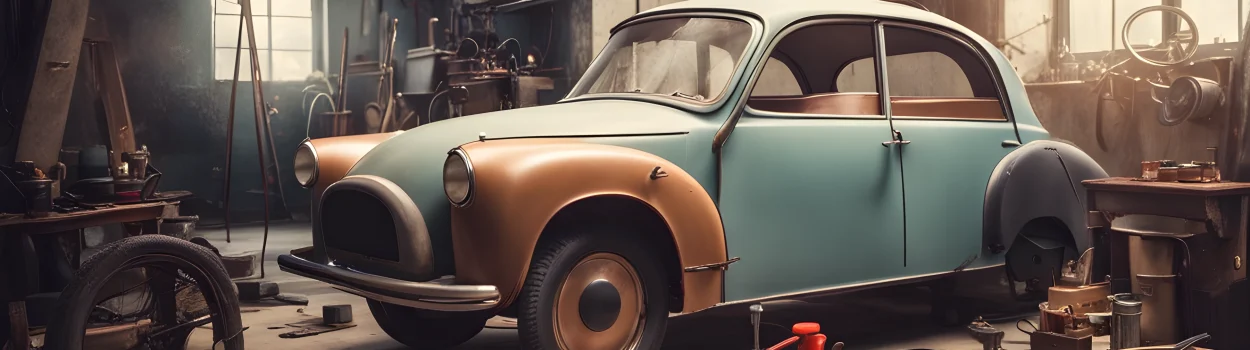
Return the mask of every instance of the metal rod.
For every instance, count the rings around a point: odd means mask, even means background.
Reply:
[[[224,170],[224,190],[223,195],[224,225],[226,232],[226,239],[227,243],[231,243],[230,218],[230,204],[231,172],[233,140],[233,130],[235,114],[236,101],[238,80],[240,68],[241,54],[241,44],[244,28],[243,26],[244,22],[240,18],[236,43],[236,52],[234,70],[231,87],[231,92],[229,102],[226,141],[226,162]]]
[[[261,82],[261,74],[258,55],[256,49],[256,41],[250,4],[250,0],[241,0],[243,21],[246,21],[249,40],[253,89],[253,102],[256,125],[256,134],[258,154],[258,160],[260,167],[262,196],[263,200],[264,226],[261,255],[262,263],[260,264],[261,278],[265,278],[265,271],[263,261],[266,252],[269,223],[269,196],[267,170],[265,162],[262,131],[261,130],[264,125],[263,114],[265,113],[262,87]]]
[[[344,26],[342,41],[342,45],[340,65],[340,73],[338,85],[338,97],[335,105],[339,108],[336,112],[342,112],[346,110],[345,104],[346,98],[346,76],[348,44],[349,44],[349,28]]]

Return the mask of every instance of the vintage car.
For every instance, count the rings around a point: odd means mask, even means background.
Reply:
[[[316,279],[367,298],[373,315],[388,335],[414,348],[446,348],[473,338],[491,316],[516,317],[522,346],[528,349],[657,349],[670,317],[745,307],[754,302],[814,297],[892,284],[927,280],[1005,265],[1013,280],[1045,286],[1062,264],[1090,246],[1080,181],[1107,175],[1089,156],[1068,143],[1052,140],[1041,126],[1009,61],[992,44],[955,22],[915,7],[886,1],[824,1],[690,0],[639,13],[615,27],[608,43],[567,97],[557,104],[455,118],[400,132],[319,139],[302,145],[295,158],[297,178],[314,192],[313,254],[280,256],[281,270]]]

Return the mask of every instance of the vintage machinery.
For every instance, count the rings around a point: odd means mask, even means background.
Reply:
[[[542,68],[546,53],[535,50],[526,53],[517,39],[500,37],[495,30],[495,17],[497,13],[519,9],[520,5],[531,6],[535,1],[528,0],[499,5],[500,1],[470,1],[455,1],[451,11],[449,27],[444,31],[447,45],[442,49],[432,46],[409,50],[406,65],[405,92],[399,95],[403,109],[402,116],[393,128],[386,128],[383,132],[410,128],[426,123],[461,116],[538,105],[538,91],[553,89],[552,79],[539,74],[561,70]],[[429,21],[430,43],[435,43],[435,31],[441,20],[434,18]]]

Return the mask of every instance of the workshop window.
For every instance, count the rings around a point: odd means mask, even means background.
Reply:
[[[302,81],[313,69],[312,0],[251,0],[255,38],[263,81]],[[218,80],[229,80],[233,79],[236,51],[240,32],[241,8],[237,0],[214,0],[214,77]],[[244,48],[239,57],[239,79],[243,81],[250,80],[250,61],[245,27],[241,44]]]
[[[1134,12],[1149,6],[1164,5],[1174,5],[1174,2],[1159,0],[1118,0],[1114,5],[1114,24],[1113,20],[1112,1],[1074,1],[1068,0],[1069,48],[1072,53],[1104,52],[1115,48],[1124,49],[1121,32],[1126,21]],[[1240,41],[1241,26],[1248,18],[1247,13],[1250,9],[1250,0],[1180,0],[1180,7],[1193,18],[1199,28],[1200,44]],[[1131,43],[1135,45],[1157,45],[1163,37],[1163,20],[1160,11],[1144,16],[1137,20],[1129,34]]]

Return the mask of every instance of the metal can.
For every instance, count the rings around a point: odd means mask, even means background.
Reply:
[[[1140,330],[1142,310],[1142,303],[1139,297],[1130,293],[1120,293],[1108,297],[1112,303],[1111,348],[1111,350],[1117,350],[1138,347],[1141,345],[1140,338],[1141,334]]]

